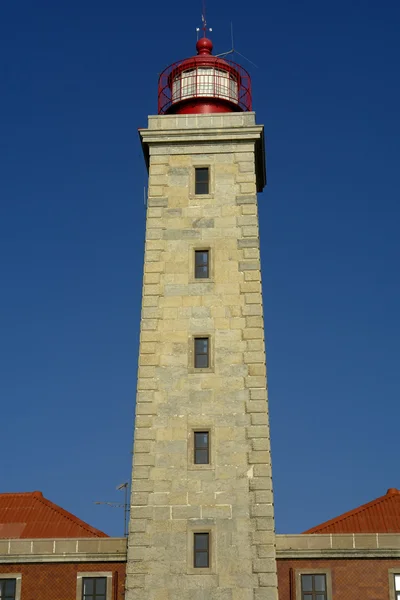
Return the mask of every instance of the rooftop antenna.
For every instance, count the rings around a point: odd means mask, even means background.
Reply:
[[[99,505],[106,505],[115,508],[124,508],[124,537],[128,537],[128,521],[129,509],[128,494],[129,482],[125,482],[116,487],[116,490],[124,490],[124,503],[111,502],[105,501],[94,501],[94,504]]]
[[[205,0],[203,0],[202,5],[202,13],[201,17],[202,21],[202,27],[197,27],[196,29],[197,37],[197,41],[199,40],[199,36],[200,30],[201,28],[203,31],[203,36],[204,38],[208,37],[206,35],[207,31],[212,32],[212,28],[207,28],[206,13],[206,7]]]
[[[258,68],[258,66],[253,62],[234,48],[234,43],[233,24],[231,21],[231,46],[232,44],[231,50],[228,51],[217,55],[215,56],[220,57],[224,57],[230,54],[236,53],[237,54],[243,58],[255,67]]]

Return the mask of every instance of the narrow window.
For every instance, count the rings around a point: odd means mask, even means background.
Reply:
[[[301,586],[302,600],[327,600],[326,583],[326,574],[306,574],[301,576]]]
[[[195,250],[195,278],[209,278],[209,250]]]
[[[194,533],[194,568],[209,568],[210,551],[209,544],[209,533]]]
[[[394,575],[395,593],[395,600],[400,600],[400,574],[396,574]]]
[[[6,600],[15,600],[16,596],[16,579],[0,579],[0,598]]]
[[[195,431],[194,434],[194,464],[209,464],[209,432],[205,431],[199,432]]]
[[[195,368],[209,368],[209,338],[205,337],[200,338],[194,338],[194,364]]]
[[[106,581],[107,577],[83,577],[82,596],[82,600],[106,600],[106,587],[107,583]]]
[[[195,194],[209,194],[209,168],[207,167],[205,168],[195,168]]]

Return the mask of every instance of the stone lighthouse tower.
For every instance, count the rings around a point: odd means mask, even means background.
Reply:
[[[251,108],[251,84],[249,74],[236,63],[212,56],[212,42],[205,37],[197,41],[197,55],[169,66],[159,77],[158,115],[149,117],[148,128],[139,131],[149,172],[149,185],[134,446],[131,509],[126,586],[126,600],[277,600],[273,507],[257,207],[257,194],[266,184],[263,126],[257,125]]]

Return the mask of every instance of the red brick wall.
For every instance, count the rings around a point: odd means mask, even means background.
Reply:
[[[291,596],[290,573],[291,569],[312,569],[327,568],[331,570],[332,578],[333,600],[389,600],[389,580],[388,571],[392,568],[398,568],[400,574],[400,559],[374,559],[290,560],[278,559],[278,574],[279,600],[300,600],[295,597],[295,592]],[[53,563],[31,564],[0,564],[0,578],[2,573],[22,573],[22,593],[21,600],[76,600],[76,585],[78,572],[103,571],[113,571],[113,600],[124,600],[125,570],[125,563]]]
[[[333,600],[389,600],[389,569],[396,568],[400,571],[400,559],[377,559],[371,559],[291,560],[278,559],[278,578],[279,600],[301,600],[296,598],[294,589],[290,594],[290,569],[309,569],[330,568],[332,576],[332,586]]]
[[[76,600],[77,572],[104,571],[113,571],[113,600],[123,600],[125,583],[125,563],[107,562],[109,563],[57,563],[25,564],[0,564],[0,579],[2,573],[22,573],[21,600]]]

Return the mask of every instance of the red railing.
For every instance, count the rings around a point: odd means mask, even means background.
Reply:
[[[197,98],[212,98],[232,103],[232,110],[250,111],[252,107],[251,84],[251,77],[244,68],[237,64],[227,60],[211,56],[198,56],[174,63],[165,69],[160,75],[158,85],[158,114],[167,113],[171,106],[182,101]]]

